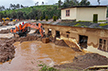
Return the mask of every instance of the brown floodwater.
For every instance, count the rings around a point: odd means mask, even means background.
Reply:
[[[39,61],[41,61],[49,66],[54,66],[52,65],[59,64],[68,63],[72,62],[72,61],[75,56],[83,55],[86,53],[82,52],[76,52],[70,48],[68,47],[58,46],[52,43],[45,44],[39,41],[28,41],[26,42],[21,43],[19,42],[14,43],[15,48],[16,46],[15,59],[14,57],[11,61],[1,64],[0,65],[0,71],[39,71],[40,67],[38,67]]]

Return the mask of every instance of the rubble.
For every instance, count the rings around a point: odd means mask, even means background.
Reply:
[[[12,44],[12,43],[9,42],[11,41],[1,40],[0,41],[1,45],[0,43],[0,62],[4,63],[4,62],[9,60],[13,58],[14,58],[15,48]]]
[[[43,38],[42,41],[44,43],[49,43],[49,38]]]
[[[66,68],[75,69],[82,70],[88,67],[96,65],[108,65],[108,58],[105,57],[95,53],[88,53],[86,54],[81,56],[75,57],[74,58],[72,63],[69,63],[60,65],[56,65],[53,67],[62,68]]]
[[[67,46],[68,48],[68,45],[63,41],[65,40],[56,40],[55,43],[55,45],[63,46]]]
[[[1,29],[0,34],[5,34],[10,32],[10,29],[6,29],[8,30],[2,30]]]
[[[15,38],[8,39],[8,38],[3,39],[2,37],[0,40],[0,44],[1,42],[0,47],[0,62],[4,63],[5,62],[10,60],[10,59],[14,58],[15,48],[12,44],[18,41],[21,43],[24,41],[30,41],[37,40],[37,37],[35,36],[26,36],[28,37]]]

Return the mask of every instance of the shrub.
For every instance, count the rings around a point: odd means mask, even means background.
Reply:
[[[40,18],[41,22],[43,19],[42,15]]]
[[[46,21],[48,21],[48,16],[45,17]]]
[[[97,22],[106,22],[106,20],[100,20]]]
[[[47,65],[42,62],[39,63],[42,63],[37,65],[42,68],[41,69],[41,70],[38,71],[60,71],[52,67],[47,66]]]
[[[77,23],[77,24],[73,26],[78,27],[84,26],[82,27],[87,27],[87,26],[83,24]]]
[[[108,25],[108,23],[102,23],[98,26],[104,26]]]
[[[35,21],[38,21],[38,17],[34,18],[37,20]]]
[[[56,21],[57,20],[57,16],[53,16],[53,21]]]
[[[60,17],[56,16],[57,19],[60,19],[58,18]]]

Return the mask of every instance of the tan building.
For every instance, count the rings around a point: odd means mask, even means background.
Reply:
[[[93,18],[96,17],[97,17],[98,22],[99,21],[102,20],[106,20],[107,10],[107,6],[73,6],[75,7],[65,8],[61,9],[61,20],[70,20],[83,21],[93,21]]]
[[[69,23],[64,25],[63,24],[59,24],[59,23],[55,25],[51,24],[43,24],[43,26],[45,29],[45,34],[48,35],[46,34],[51,33],[51,35],[54,39],[56,36],[56,40],[64,40],[66,44],[70,47],[75,48],[79,48],[90,52],[97,53],[98,53],[107,57],[108,57],[108,25],[104,26],[100,26],[99,24],[93,23],[94,24],[90,23],[86,23],[86,21],[84,26],[84,24],[81,26],[77,26],[79,25],[75,26],[77,25],[73,23],[70,23],[70,26]],[[71,25],[73,24],[75,25]],[[87,27],[84,27],[85,26]]]

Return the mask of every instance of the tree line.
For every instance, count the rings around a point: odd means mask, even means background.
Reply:
[[[60,17],[60,13],[61,13],[59,8],[58,10],[58,6],[52,5],[42,5],[40,6],[34,6],[26,8],[18,9],[9,10],[3,11],[0,12],[0,19],[2,19],[4,17],[9,17],[14,19],[18,18],[16,19],[35,19],[36,17],[40,18],[41,16],[44,20],[47,15],[49,19],[53,18],[53,16],[57,16]]]
[[[90,1],[86,0],[81,0],[80,2],[77,0],[64,0],[64,2],[63,2],[60,0],[58,1],[59,2],[55,4],[59,4],[58,5],[59,8],[63,8],[75,6],[87,6],[91,5]],[[100,0],[97,0],[97,1],[100,6]]]

